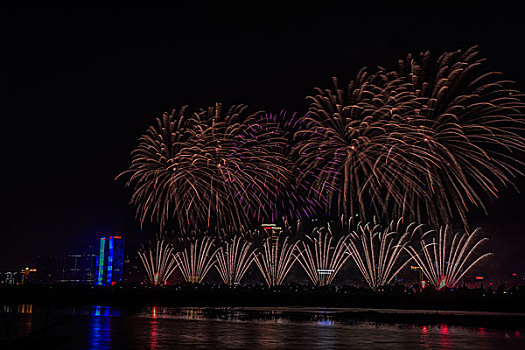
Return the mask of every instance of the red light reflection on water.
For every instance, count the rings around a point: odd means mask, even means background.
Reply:
[[[157,349],[157,321],[158,320],[154,319],[151,324],[150,343],[150,349]]]
[[[156,306],[152,308],[152,318],[155,319],[157,318],[157,308]]]
[[[150,349],[157,349],[158,343],[157,338],[158,334],[157,323],[158,311],[156,306],[152,307],[152,318],[150,336]]]
[[[477,330],[479,330],[479,334],[481,335],[485,335],[486,332],[485,328],[481,327]]]
[[[515,335],[517,338],[521,338],[521,334],[518,330],[517,332],[516,330]]]
[[[429,327],[425,326],[423,326],[421,330],[420,343],[422,349],[431,349],[431,346],[429,342],[430,332],[430,331]]]
[[[451,339],[449,335],[449,330],[447,325],[446,324],[442,324],[440,328],[441,333],[439,339],[440,337],[440,349],[452,349]]]

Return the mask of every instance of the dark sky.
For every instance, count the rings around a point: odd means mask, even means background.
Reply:
[[[36,255],[58,254],[81,247],[105,233],[121,233],[137,240],[141,234],[148,239],[151,232],[141,232],[128,203],[130,193],[114,177],[128,166],[130,153],[142,133],[161,112],[185,105],[206,106],[218,101],[228,104],[241,103],[269,111],[305,110],[305,97],[316,86],[328,86],[333,75],[348,81],[360,67],[380,65],[393,68],[398,58],[428,49],[437,55],[443,51],[478,45],[490,69],[501,71],[521,88],[525,87],[524,55],[521,50],[523,34],[522,12],[494,1],[487,8],[476,2],[435,7],[414,2],[399,1],[389,5],[378,3],[363,7],[326,2],[320,7],[304,5],[271,8],[249,5],[182,6],[174,9],[4,9],[0,12],[1,40],[0,68],[2,127],[2,189],[0,271],[33,264]],[[490,216],[485,217],[474,210],[472,224],[484,226],[496,255],[494,265],[498,272],[525,271],[523,221],[523,195],[508,191],[489,206]],[[519,181],[520,188],[525,190],[525,181]]]

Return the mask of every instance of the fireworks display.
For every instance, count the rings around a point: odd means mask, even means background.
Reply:
[[[224,283],[230,285],[239,284],[241,280],[253,261],[252,251],[251,247],[252,243],[239,236],[235,236],[232,241],[226,241],[217,251],[215,256],[216,258],[216,262],[215,267]]]
[[[358,223],[356,229],[351,232],[347,245],[352,257],[363,277],[371,289],[375,290],[390,283],[395,276],[407,265],[411,258],[402,259],[401,257],[414,234],[421,229],[423,225],[409,224],[402,233],[402,220],[400,219],[383,229],[381,225],[370,222],[365,224]]]
[[[224,109],[221,104],[191,112],[186,107],[160,117],[140,139],[129,169],[121,174],[129,176],[127,184],[133,188],[132,200],[141,223],[152,221],[164,229],[171,225],[179,232],[206,231],[208,235],[177,254],[174,263],[157,251],[168,248],[161,245],[155,252],[141,252],[141,258],[153,284],[162,283],[167,277],[158,264],[168,264],[162,268],[170,272],[178,264],[186,281],[201,281],[214,263],[224,284],[238,284],[252,262],[256,263],[268,286],[280,285],[297,259],[313,283],[322,286],[332,283],[336,274],[351,256],[371,289],[389,284],[410,259],[414,259],[433,284],[453,286],[476,264],[491,254],[485,254],[471,262],[477,248],[485,239],[474,242],[477,231],[470,235],[455,235],[451,244],[447,243],[448,229],[442,228],[431,244],[421,240],[421,253],[410,246],[410,238],[423,227],[414,223],[403,227],[401,219],[385,227],[365,222],[374,216],[385,222],[401,217],[406,221],[429,224],[433,227],[461,223],[469,231],[467,213],[471,207],[485,208],[485,200],[498,197],[498,191],[513,184],[522,164],[518,157],[525,149],[523,96],[496,72],[487,71],[475,48],[445,53],[435,59],[427,52],[398,61],[397,69],[361,69],[354,80],[342,87],[336,78],[332,89],[317,88],[309,100],[308,113],[248,113],[247,106],[239,105]],[[358,218],[364,223],[336,241],[330,230],[315,229],[306,241],[291,244],[288,237],[294,229],[299,234],[307,220],[323,212],[329,220],[340,215],[344,221]],[[252,249],[262,237],[257,229],[264,221],[284,226],[281,234],[265,239],[257,253]],[[213,252],[214,241],[209,234],[226,243]]]
[[[168,279],[177,268],[176,260],[174,254],[174,247],[170,244],[163,240],[158,240],[155,245],[146,250],[140,251],[138,253],[145,269],[150,283],[155,286],[165,284]]]
[[[210,228],[224,228],[228,226],[237,228],[246,223],[253,213],[268,206],[270,196],[280,181],[285,181],[289,176],[289,170],[285,167],[286,161],[278,161],[283,155],[275,151],[284,141],[274,132],[257,124],[259,113],[247,114],[245,106],[233,106],[227,110],[218,105],[190,114],[183,108],[178,112],[166,113],[141,137],[139,147],[132,153],[132,163],[130,169],[122,174],[130,174],[128,184],[135,189],[131,201],[136,207],[141,223],[148,218],[159,223],[162,229],[170,219],[175,219],[180,228],[204,226]]]
[[[364,69],[343,89],[334,78],[334,89],[316,89],[316,95],[309,97],[309,112],[305,115],[260,113],[248,114],[245,106],[233,106],[226,111],[220,104],[191,114],[184,109],[165,115],[142,136],[138,148],[133,152],[128,184],[134,188],[132,199],[142,223],[148,218],[162,225],[174,218],[180,227],[197,226],[238,228],[254,219],[275,221],[284,217],[289,221],[312,215],[323,205],[330,214],[343,214],[348,218],[358,213],[363,221],[374,215],[388,219],[399,217],[439,225],[458,219],[467,224],[466,213],[470,205],[483,207],[486,197],[496,197],[500,188],[512,185],[514,177],[521,173],[515,153],[525,150],[525,140],[522,136],[524,104],[520,93],[496,72],[483,72],[483,61],[472,47],[465,51],[448,52],[433,60],[428,52],[399,61],[399,69],[391,71],[381,68],[372,72]]]
[[[448,238],[452,235],[449,225],[440,228],[436,236],[428,244],[425,239],[427,235],[423,235],[420,240],[420,251],[416,250],[413,246],[409,245],[406,249],[421,269],[424,275],[428,280],[432,284],[438,289],[445,287],[455,287],[460,280],[477,264],[493,254],[491,253],[485,253],[478,256],[478,250],[482,244],[486,242],[488,238],[478,239],[479,229],[474,230],[471,234],[465,233],[458,233],[454,234],[451,243]]]
[[[265,240],[262,247],[259,252],[254,253],[254,260],[266,282],[269,287],[277,286],[281,285],[295,262],[296,258],[294,252],[296,248],[296,244],[290,244],[288,237],[282,238],[278,236],[276,237],[270,237]]]
[[[286,142],[273,144],[273,153],[283,155],[273,160],[280,163],[279,165],[289,170],[288,178],[284,178],[284,174],[278,174],[282,180],[274,182],[275,187],[269,197],[269,201],[261,201],[265,207],[258,207],[255,216],[261,223],[266,221],[273,222],[282,222],[285,226],[289,226],[302,218],[315,216],[325,204],[324,197],[320,195],[316,196],[308,196],[310,189],[309,183],[315,175],[303,173],[301,169],[295,166],[293,160],[291,153],[293,149],[292,145],[297,142],[298,135],[298,131],[304,127],[303,123],[304,117],[297,114],[289,114],[283,111],[278,114],[266,113],[261,115],[256,128],[263,128],[265,132],[271,131]]]
[[[201,283],[214,264],[215,260],[214,258],[216,251],[213,250],[215,241],[212,237],[205,237],[202,239],[192,239],[190,242],[188,247],[175,255],[178,265],[185,281],[193,283]]]
[[[316,228],[311,236],[307,236],[308,242],[301,242],[302,248],[298,249],[297,257],[300,264],[303,268],[314,285],[321,286],[330,285],[341,268],[349,258],[350,254],[345,246],[348,239],[348,235],[342,236],[336,241],[335,247],[333,244],[334,238],[329,225],[328,229],[320,228]]]
[[[399,70],[391,71],[381,68],[374,72],[362,69],[346,88],[340,88],[336,79],[333,89],[316,89],[316,95],[310,97],[310,112],[306,118],[307,128],[298,132],[305,138],[296,147],[297,165],[307,171],[316,171],[319,175],[312,183],[313,189],[327,197],[331,207],[348,217],[357,212],[363,219],[374,214],[384,218],[402,217],[435,224],[449,223],[456,218],[467,224],[466,213],[470,204],[484,208],[483,200],[487,197],[496,197],[498,190],[511,184],[515,175],[521,174],[515,154],[525,149],[525,143],[522,134],[524,105],[521,94],[496,72],[483,72],[483,59],[479,59],[475,48],[464,51],[447,52],[434,61],[428,52],[421,55],[419,59],[410,56],[404,61],[399,61]]]

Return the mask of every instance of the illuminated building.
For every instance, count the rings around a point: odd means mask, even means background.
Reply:
[[[419,289],[425,289],[428,285],[428,281],[423,279],[423,275],[422,270],[420,266],[410,266],[410,270],[418,272],[418,280],[420,284],[421,288]]]
[[[192,283],[200,283],[200,279],[201,280],[199,276],[190,276],[188,281]]]
[[[417,271],[419,274],[419,280],[420,282],[423,278],[422,274],[422,270],[420,266],[410,266],[410,270],[415,271]]]
[[[272,244],[276,244],[278,240],[279,236],[280,231],[281,233],[282,228],[277,226],[274,224],[262,224],[262,228],[267,232],[270,234],[269,235],[272,239]]]
[[[27,267],[26,268],[21,270],[20,275],[21,273],[21,282],[22,286],[24,284],[30,283],[34,274],[37,270],[35,268],[31,268]]]
[[[97,256],[90,247],[90,252],[77,253],[73,254],[65,254],[63,257],[60,278],[58,282],[62,283],[83,284],[92,284],[95,282],[96,272],[96,262]]]
[[[36,274],[37,269],[27,267],[17,271],[8,271],[0,274],[0,283],[8,285],[20,285],[32,283],[34,282],[35,272]]]
[[[4,283],[6,283],[8,285],[14,285],[15,283],[15,277],[18,272],[7,272],[5,273],[6,277]]]
[[[124,258],[124,239],[120,236],[108,236],[100,238],[100,247],[96,265],[96,276],[97,274],[96,283],[98,285],[112,285],[122,280],[122,274]]]

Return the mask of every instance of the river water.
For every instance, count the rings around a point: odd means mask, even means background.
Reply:
[[[388,324],[366,322],[344,322],[334,321],[332,316],[336,309],[294,309],[294,317],[288,317],[284,312],[263,310],[264,317],[247,317],[243,310],[229,311],[227,315],[200,308],[172,308],[152,307],[130,310],[101,306],[74,308],[53,308],[28,305],[3,306],[0,333],[1,340],[9,337],[13,348],[19,347],[15,341],[23,341],[24,335],[33,334],[40,348],[75,349],[303,349],[516,349],[525,349],[525,339],[518,330],[496,330],[451,326],[445,324],[433,325]]]

